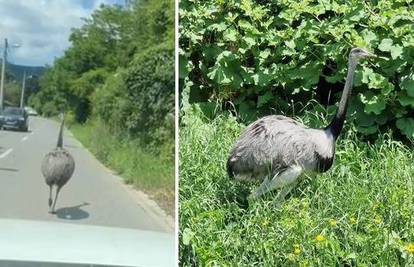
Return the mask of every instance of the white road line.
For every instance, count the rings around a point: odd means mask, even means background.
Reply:
[[[23,142],[27,140],[28,138],[28,136],[24,136],[21,140],[21,142]]]
[[[9,149],[5,151],[5,152],[0,155],[0,158],[4,158],[5,157],[13,151],[12,147],[11,149],[10,147]]]

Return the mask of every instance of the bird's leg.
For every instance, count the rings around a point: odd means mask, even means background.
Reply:
[[[275,189],[283,188],[278,195],[278,202],[281,198],[283,199],[295,185],[296,178],[302,173],[302,168],[298,166],[291,166],[282,172],[275,175],[271,180],[265,181],[267,183],[263,183],[253,194],[254,197],[257,198],[266,193]]]
[[[52,204],[52,185],[50,185],[49,188],[50,189],[49,194],[48,204],[49,208],[49,210]]]
[[[293,182],[292,183],[285,186],[279,191],[277,195],[275,200],[276,206],[276,207],[280,207],[283,202],[284,201],[286,196],[297,184],[297,180]]]
[[[249,195],[248,199],[250,200],[254,200],[257,199],[266,192],[270,182],[269,178],[268,177],[270,176],[266,176],[264,180],[260,186],[253,192]]]
[[[53,214],[57,212],[55,212],[55,207],[58,196],[60,189],[60,187],[57,187],[56,192],[55,198],[53,204],[52,208],[50,212],[51,213]]]

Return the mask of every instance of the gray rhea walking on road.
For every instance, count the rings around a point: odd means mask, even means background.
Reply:
[[[299,176],[304,172],[317,172],[321,173],[327,171],[333,164],[335,152],[335,143],[343,127],[349,98],[351,94],[353,77],[358,61],[365,57],[376,56],[360,48],[353,48],[349,53],[348,70],[345,84],[336,114],[330,124],[322,129],[309,128],[290,118],[279,115],[266,116],[255,121],[246,128],[234,145],[227,162],[227,171],[229,176],[241,181],[251,181],[258,180],[263,182],[248,198],[255,199],[274,189],[280,189],[276,201],[281,202],[290,191],[297,184]]]
[[[68,181],[71,177],[74,171],[75,167],[75,163],[73,158],[68,151],[63,148],[63,139],[64,121],[64,117],[62,113],[62,119],[59,132],[57,144],[56,148],[47,154],[42,161],[41,170],[46,182],[50,189],[48,202],[49,208],[49,213],[55,213],[55,207],[58,196],[61,189]],[[55,197],[52,203],[52,191],[53,187],[56,187],[56,192]]]

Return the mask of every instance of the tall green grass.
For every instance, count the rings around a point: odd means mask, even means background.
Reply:
[[[225,169],[225,163],[231,146],[243,127],[231,115],[221,115],[212,120],[206,119],[196,113],[183,117],[180,132],[180,176],[179,191],[180,235],[179,252],[180,264],[184,266],[401,266],[414,266],[414,214],[413,184],[414,167],[412,151],[399,142],[393,140],[389,134],[384,134],[374,144],[362,141],[349,129],[344,132],[337,143],[336,159],[333,167],[325,174],[304,177],[279,209],[273,202],[276,191],[249,205],[245,198],[256,185],[239,183],[228,178]],[[305,122],[314,121],[314,114],[305,117]]]
[[[126,183],[132,184],[138,189],[144,191],[154,198],[169,214],[174,214],[174,189],[175,185],[174,178],[175,174],[174,167],[174,163],[172,159],[165,159],[160,156],[154,155],[142,148],[139,140],[130,139],[123,137],[118,137],[113,134],[105,127],[104,123],[98,120],[91,120],[84,124],[71,124],[70,129],[77,139],[95,155],[104,165],[117,172],[117,174],[124,178]]]

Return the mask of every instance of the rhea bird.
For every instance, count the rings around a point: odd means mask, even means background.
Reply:
[[[344,125],[348,103],[352,90],[353,75],[360,59],[367,57],[376,57],[373,54],[361,48],[356,47],[350,50],[346,80],[337,111],[330,124],[324,128],[320,129],[309,128],[291,118],[280,115],[272,115],[261,118],[247,126],[232,148],[227,163],[227,172],[230,177],[240,181],[262,181],[261,185],[249,195],[249,199],[256,199],[268,192],[275,189],[280,189],[276,197],[277,202],[283,201],[285,197],[296,185],[301,174],[311,172],[323,173],[330,169],[334,161],[336,141]]]
[[[61,115],[62,119],[59,131],[57,144],[56,148],[47,154],[45,156],[42,162],[41,169],[43,175],[46,183],[49,187],[49,197],[48,201],[49,209],[49,213],[55,214],[55,207],[58,196],[61,189],[69,180],[72,176],[75,168],[75,162],[71,154],[67,150],[63,148],[63,139],[64,121],[64,117],[62,113]],[[55,186],[56,190],[54,201],[52,201],[52,190]]]

